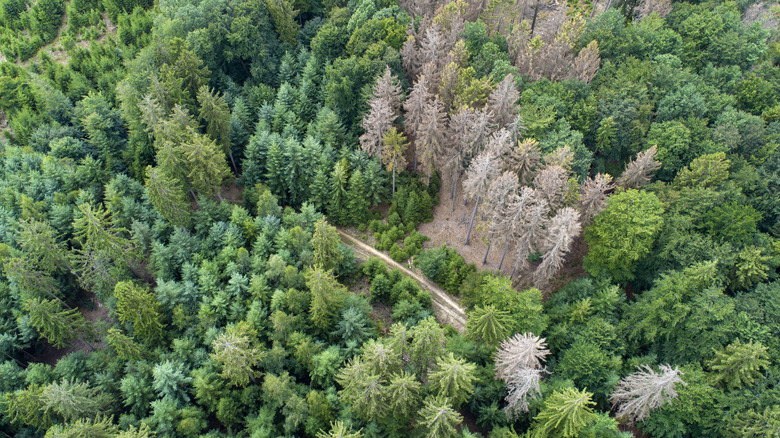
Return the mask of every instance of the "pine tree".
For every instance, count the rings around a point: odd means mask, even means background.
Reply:
[[[311,242],[314,255],[314,265],[326,270],[333,270],[340,262],[343,254],[338,248],[340,238],[336,228],[328,224],[325,218],[319,218],[315,224],[314,231]]]
[[[711,369],[716,372],[715,381],[723,384],[729,389],[740,389],[746,386],[750,386],[757,378],[761,377],[761,369],[766,369],[771,364],[767,359],[767,348],[758,342],[743,343],[738,339],[724,349],[715,352],[715,357],[709,364]]]
[[[366,185],[361,172],[358,168],[351,175],[349,183],[347,208],[349,212],[350,222],[353,225],[357,225],[364,224],[367,220],[370,205],[370,201],[366,197]]]
[[[151,203],[162,215],[166,219],[176,226],[187,227],[190,222],[190,206],[184,188],[179,181],[166,175],[156,167],[147,166],[145,173],[146,179],[145,188]]]
[[[141,359],[143,357],[143,353],[139,345],[130,337],[122,333],[119,329],[113,327],[107,331],[106,339],[107,343],[115,350],[119,358],[126,361],[137,360]]]
[[[488,305],[484,307],[477,306],[469,313],[466,325],[466,332],[469,338],[477,342],[481,342],[489,346],[495,346],[508,336],[508,326],[511,322],[510,316],[508,312],[497,309],[493,305]]]
[[[651,411],[665,404],[678,395],[675,389],[676,384],[688,385],[679,377],[682,373],[676,368],[666,365],[659,366],[661,373],[657,372],[645,364],[636,372],[621,379],[610,397],[610,401],[618,408],[616,417],[625,418],[631,421],[641,421],[647,417]]]
[[[38,331],[49,342],[57,348],[62,348],[66,346],[68,340],[77,338],[91,349],[93,348],[81,337],[80,333],[85,329],[86,322],[83,316],[75,309],[71,309],[67,310],[63,309],[60,303],[54,300],[48,300],[37,298],[33,298],[26,301],[23,306],[30,319],[30,325]]]
[[[458,436],[457,426],[462,422],[463,418],[450,404],[446,398],[438,397],[430,397],[425,400],[423,408],[419,411],[417,424],[423,435],[430,438],[453,438]]]
[[[145,288],[136,287],[130,281],[125,281],[117,284],[114,291],[114,295],[117,300],[116,308],[115,312],[120,322],[124,323],[128,322],[132,324],[135,335],[140,339],[151,342],[162,337],[163,333],[162,315],[160,313],[160,305],[156,296],[152,292]]]
[[[579,391],[574,388],[566,388],[561,391],[556,391],[545,400],[544,407],[534,419],[535,423],[531,431],[533,437],[552,437],[573,438],[579,436],[580,431],[586,427],[596,417],[591,407],[596,404],[592,401],[592,394],[585,391]]]
[[[385,136],[383,140],[383,148],[384,152],[382,157],[383,163],[387,166],[387,170],[391,172],[393,176],[392,183],[392,194],[395,199],[396,173],[402,170],[406,165],[405,153],[408,146],[406,139],[407,138],[394,128],[392,128]]]
[[[501,379],[507,382],[520,371],[524,369],[542,369],[541,363],[545,361],[546,356],[550,354],[545,341],[545,338],[541,338],[530,333],[515,334],[513,337],[501,343],[500,347],[496,354],[495,361],[496,378]]]
[[[471,395],[474,391],[474,386],[476,365],[461,358],[455,358],[452,352],[438,359],[436,365],[437,369],[431,372],[428,379],[432,388],[437,396],[447,398],[451,403],[456,408],[462,405]]]
[[[212,344],[214,352],[209,356],[223,367],[221,376],[235,386],[244,387],[251,381],[257,383],[255,378],[259,372],[254,369],[259,364],[263,357],[263,353],[257,345],[255,332],[248,322],[242,321],[236,324],[228,326],[226,330],[215,338]]]
[[[223,96],[221,96],[215,91],[210,90],[208,86],[204,85],[199,88],[197,95],[198,102],[200,106],[200,117],[206,125],[206,134],[219,145],[226,156],[230,158],[234,171],[238,172],[231,150],[230,135],[230,110]]]

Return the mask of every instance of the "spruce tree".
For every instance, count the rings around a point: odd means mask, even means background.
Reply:
[[[574,388],[566,388],[561,391],[556,391],[545,400],[543,408],[534,419],[535,423],[531,430],[532,437],[573,438],[579,436],[580,431],[593,421],[596,417],[591,406],[596,405],[592,400],[592,394],[584,390],[580,391]]]
[[[106,337],[107,343],[116,350],[117,355],[120,359],[128,361],[142,359],[143,353],[139,345],[130,337],[124,334],[118,329],[114,327],[108,330]]]
[[[45,339],[57,348],[62,348],[66,346],[68,340],[77,338],[91,349],[93,348],[79,336],[86,326],[86,322],[83,316],[75,309],[64,310],[58,301],[35,298],[27,300],[24,304],[24,308],[28,314],[30,319],[30,325],[36,329]]]
[[[452,352],[440,358],[436,363],[437,370],[431,372],[428,379],[434,392],[438,396],[447,398],[455,408],[460,407],[471,395],[474,391],[474,386],[476,365],[461,358],[455,358]]]
[[[365,223],[368,217],[370,202],[366,196],[366,185],[361,171],[358,169],[351,174],[347,196],[348,200],[347,205],[351,224],[356,226]]]
[[[489,346],[496,346],[508,336],[508,326],[511,322],[510,316],[508,312],[497,309],[493,305],[488,305],[484,307],[477,306],[469,313],[466,326],[466,330],[467,336],[477,342],[482,342]]]
[[[221,376],[233,385],[241,387],[245,386],[251,381],[256,383],[255,378],[258,372],[254,369],[262,360],[263,354],[261,350],[256,344],[256,333],[249,323],[243,321],[233,325],[229,325],[225,332],[217,336],[212,343],[215,352],[209,356],[223,366]]]
[[[314,255],[314,265],[327,270],[333,270],[340,262],[343,254],[338,248],[340,237],[336,228],[328,224],[325,218],[319,218],[315,224],[314,231],[311,242]]]
[[[115,311],[119,320],[123,323],[128,322],[132,324],[135,335],[140,339],[149,342],[153,341],[162,337],[163,331],[162,316],[160,312],[160,305],[156,296],[152,292],[145,288],[137,287],[128,281],[124,281],[117,284],[114,291],[114,295],[117,300],[116,309]]]
[[[441,397],[430,397],[425,400],[423,408],[419,411],[418,418],[418,427],[423,435],[429,438],[453,438],[458,436],[457,426],[462,422],[463,418],[450,404],[448,399]]]
[[[146,178],[146,191],[151,203],[162,215],[166,219],[176,226],[186,227],[189,225],[191,212],[189,203],[184,188],[178,180],[170,177],[155,167],[147,166],[145,174]]]

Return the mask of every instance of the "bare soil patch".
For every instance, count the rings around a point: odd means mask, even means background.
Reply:
[[[474,263],[479,269],[497,272],[506,243],[498,238],[494,238],[485,264],[481,263],[490,242],[486,227],[478,212],[475,219],[469,245],[464,245],[475,201],[471,200],[464,206],[463,191],[459,186],[454,203],[450,198],[451,184],[446,178],[440,190],[440,204],[434,208],[434,221],[420,225],[417,230],[431,239],[423,244],[424,250],[446,245],[456,249],[467,263]],[[546,285],[533,285],[530,280],[531,274],[538,264],[533,264],[525,270],[517,270],[513,278],[513,285],[519,291],[533,286],[541,290],[544,296],[548,297],[569,282],[587,274],[582,267],[582,260],[587,251],[587,245],[581,235],[576,239],[561,271]],[[500,273],[507,276],[511,274],[515,264],[514,245],[509,245]]]

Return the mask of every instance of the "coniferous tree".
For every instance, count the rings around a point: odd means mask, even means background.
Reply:
[[[630,161],[626,166],[623,172],[616,182],[618,186],[633,189],[638,189],[650,182],[655,171],[661,167],[661,163],[655,160],[657,152],[657,147],[655,145],[645,151],[638,153],[635,160]]]
[[[519,371],[525,369],[542,369],[541,363],[545,361],[546,356],[550,354],[544,339],[529,333],[518,334],[501,343],[500,347],[496,354],[495,363],[496,378],[508,381]]]
[[[499,165],[492,151],[486,150],[475,158],[467,170],[465,179],[463,185],[467,194],[471,199],[475,199],[475,203],[466,238],[465,243],[468,246],[474,220],[480,201],[487,193],[491,181],[497,176],[499,169]]]
[[[715,352],[715,357],[709,364],[711,369],[717,373],[715,378],[715,382],[724,384],[729,389],[738,389],[750,385],[761,376],[761,369],[765,369],[771,364],[767,358],[767,348],[758,342],[743,343],[738,339],[723,349]]]
[[[536,170],[540,162],[541,155],[538,149],[538,141],[532,139],[526,139],[518,144],[510,153],[506,161],[507,169],[515,171],[518,175],[522,184],[526,185],[530,184],[533,179]]]
[[[43,387],[40,398],[43,405],[43,409],[51,412],[67,422],[77,420],[81,418],[93,418],[101,412],[109,401],[107,397],[99,390],[95,388],[90,388],[87,383],[68,380],[63,380],[60,382],[55,382]]]
[[[419,428],[425,436],[432,438],[455,438],[458,434],[456,427],[462,422],[462,417],[450,404],[448,399],[441,397],[429,397],[424,402],[423,408],[419,411],[417,424]]]
[[[596,404],[592,401],[592,394],[584,390],[580,391],[573,388],[565,388],[564,390],[555,392],[545,400],[544,406],[538,415],[534,417],[535,424],[532,428],[531,433],[533,437],[552,437],[573,438],[579,436],[580,431],[586,427],[596,417],[591,407]]]
[[[410,363],[414,365],[415,370],[420,376],[424,378],[437,361],[444,355],[445,336],[443,330],[434,317],[428,317],[412,328],[411,333],[412,340],[409,345],[409,353]]]
[[[310,318],[315,327],[327,334],[334,326],[336,317],[340,314],[340,308],[345,297],[346,292],[346,288],[337,282],[331,271],[326,270],[320,266],[315,266],[305,274],[306,278],[306,285],[311,292]]]
[[[405,371],[393,375],[390,379],[388,390],[388,400],[389,406],[395,418],[399,420],[404,420],[410,418],[419,408],[421,392],[421,385],[416,379],[414,375]]]
[[[393,128],[384,136],[383,143],[384,152],[382,159],[388,171],[392,173],[392,193],[394,199],[395,197],[396,173],[402,170],[406,165],[405,153],[408,146],[406,139],[407,138],[394,128]]]
[[[361,171],[357,169],[352,174],[349,182],[347,207],[349,211],[350,223],[354,225],[364,224],[367,220],[370,205],[370,201],[366,197],[366,185]]]
[[[580,205],[580,215],[584,224],[589,224],[595,216],[606,208],[606,199],[615,186],[610,175],[600,173],[593,177],[586,179],[581,186]]]
[[[506,128],[515,121],[517,110],[516,104],[520,96],[514,82],[514,76],[508,73],[492,92],[488,100],[487,107],[492,115],[494,123],[500,128]]]
[[[534,177],[533,184],[537,193],[541,195],[545,199],[552,210],[556,210],[564,206],[569,187],[568,178],[570,172],[563,167],[558,165],[551,165],[544,168]]]
[[[487,230],[490,236],[485,254],[482,263],[486,263],[489,250],[492,245],[494,236],[498,234],[499,240],[511,241],[512,235],[511,225],[505,219],[509,203],[513,200],[518,188],[518,182],[516,174],[506,171],[491,182],[487,192],[486,200],[482,206],[482,220],[487,223]]]
[[[429,181],[434,168],[434,163],[440,163],[446,147],[446,116],[440,103],[436,97],[432,100],[424,105],[421,124],[416,130],[415,149],[415,161],[419,156],[419,160],[423,167],[423,172]]]
[[[91,350],[93,348],[80,336],[86,326],[86,322],[83,316],[75,309],[64,310],[60,303],[54,300],[48,300],[37,298],[28,299],[24,304],[24,308],[29,316],[30,325],[34,328],[53,345],[58,348],[62,348],[67,345],[66,341],[77,338]]]
[[[328,212],[328,216],[337,224],[342,224],[346,222],[346,207],[348,200],[348,191],[349,171],[350,173],[349,165],[346,159],[341,159],[334,167],[330,177],[330,200]]]
[[[326,433],[322,430],[317,433],[317,438],[362,438],[363,434],[361,433],[362,429],[355,432],[351,428],[346,426],[342,421],[336,421],[331,423],[331,427],[330,432]]]
[[[431,383],[431,387],[437,396],[447,398],[454,407],[458,407],[464,403],[470,397],[474,390],[475,373],[476,365],[468,362],[465,359],[455,358],[451,352],[437,360],[436,365],[437,369],[431,372],[428,379]]]
[[[319,218],[315,224],[314,231],[311,242],[314,255],[314,265],[319,266],[326,270],[333,270],[340,262],[343,254],[338,248],[340,238],[336,228],[328,224],[325,218]]]
[[[477,342],[482,342],[489,346],[495,346],[509,335],[507,327],[511,321],[509,313],[505,311],[498,309],[491,305],[483,307],[476,306],[469,314],[466,324],[466,332],[469,337]]]
[[[190,206],[184,188],[179,181],[170,177],[155,167],[147,166],[145,174],[146,178],[146,182],[145,186],[151,203],[162,215],[174,225],[178,226],[187,227],[190,222]]]
[[[566,207],[558,211],[551,220],[548,227],[543,246],[544,254],[542,258],[542,262],[537,268],[533,275],[534,283],[540,286],[548,281],[563,265],[564,257],[570,250],[573,240],[580,232],[579,213],[570,207]]]
[[[652,410],[665,404],[677,396],[675,384],[687,385],[680,377],[681,373],[678,368],[667,365],[659,366],[661,373],[657,372],[646,364],[636,372],[621,379],[609,399],[614,405],[618,406],[617,417],[622,417],[634,421],[640,421],[646,418]]]
[[[145,288],[137,287],[128,281],[124,281],[117,284],[114,291],[114,295],[117,300],[116,309],[116,313],[119,320],[123,323],[128,322],[132,324],[135,335],[139,338],[145,341],[152,342],[161,337],[163,333],[162,331],[164,326],[161,321],[160,305],[156,296],[152,292]]]
[[[204,85],[199,88],[197,95],[198,102],[200,106],[200,117],[206,125],[206,134],[220,146],[225,154],[231,161],[234,171],[238,171],[231,151],[230,134],[230,110],[223,96],[220,96],[215,90],[210,90],[208,86]]]
[[[116,351],[117,355],[120,359],[129,361],[132,360],[139,360],[144,356],[140,346],[130,337],[124,334],[117,328],[114,327],[109,329],[106,336],[107,343]]]
[[[209,356],[223,366],[221,376],[233,385],[241,387],[246,386],[250,380],[256,384],[255,378],[258,372],[254,368],[262,361],[263,353],[256,343],[256,333],[249,323],[244,321],[228,326],[225,332],[217,336],[212,343],[215,352]]]
[[[514,252],[515,264],[509,278],[512,278],[518,267],[523,268],[527,267],[529,263],[528,257],[536,252],[540,247],[540,243],[544,235],[544,229],[549,219],[550,207],[546,200],[534,189],[524,189],[519,197],[514,200],[510,205],[511,216],[517,220],[515,230],[515,247]]]
[[[546,370],[536,369],[524,368],[517,371],[510,377],[506,383],[507,387],[507,395],[505,399],[507,405],[505,409],[507,416],[516,419],[523,413],[529,412],[529,401],[541,396],[540,384],[542,375]]]

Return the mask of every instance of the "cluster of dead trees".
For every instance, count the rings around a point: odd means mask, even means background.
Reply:
[[[435,3],[406,2],[405,6],[414,14],[425,14],[417,28],[410,25],[408,38],[402,50],[403,71],[413,84],[405,99],[398,81],[389,68],[378,79],[362,125],[365,132],[360,138],[361,146],[369,155],[378,157],[393,174],[407,165],[406,148],[413,145],[411,168],[429,178],[435,169],[449,180],[453,210],[458,189],[462,185],[464,204],[473,200],[474,206],[465,242],[469,244],[477,215],[489,242],[502,244],[503,252],[497,269],[502,269],[506,254],[512,247],[515,262],[511,274],[530,267],[529,258],[539,254],[541,262],[531,276],[537,286],[546,283],[561,267],[580,229],[605,207],[605,198],[616,188],[612,176],[600,174],[579,182],[571,171],[573,151],[565,146],[543,157],[534,138],[524,138],[524,128],[518,105],[520,95],[512,73],[495,85],[487,78],[475,78],[468,70],[469,54],[461,35],[468,18],[478,17],[486,11],[462,0],[437,6],[435,16],[431,12]],[[556,58],[555,64],[573,64],[569,70],[544,73],[555,80],[569,75],[589,81],[599,67],[598,47],[594,41],[581,51],[573,63]],[[658,164],[654,159],[655,148],[641,154],[629,164],[618,183],[626,187],[636,187],[646,183]],[[576,16],[565,22],[555,38],[571,51],[583,21]],[[522,54],[517,50],[514,61],[518,67],[525,64],[538,66],[533,55]],[[513,28],[527,31],[527,23],[519,22]],[[521,74],[530,74],[535,67],[520,68]],[[403,134],[396,123],[403,120]],[[527,44],[514,41],[515,48]],[[510,40],[521,35],[513,31]]]

